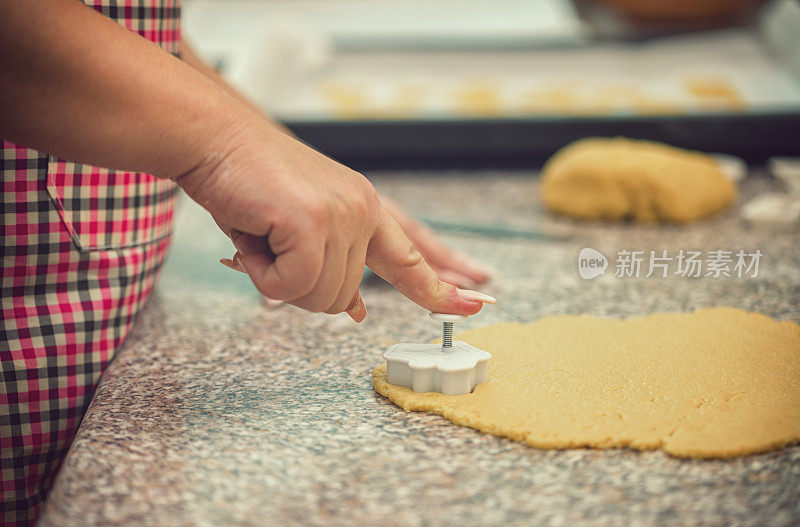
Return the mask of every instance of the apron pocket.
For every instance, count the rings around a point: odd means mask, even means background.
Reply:
[[[157,178],[144,173],[117,171],[50,158],[48,163],[47,190],[75,244],[83,251],[121,249],[143,245],[168,236],[171,232],[173,208],[177,187],[173,182]]]

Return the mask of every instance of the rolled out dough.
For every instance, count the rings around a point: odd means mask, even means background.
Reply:
[[[424,411],[439,414],[459,425],[520,441],[537,448],[628,447],[644,450],[659,449],[678,457],[725,458],[775,449],[800,440],[800,325],[732,308],[712,308],[689,313],[665,313],[621,320],[595,318],[587,315],[548,317],[529,324],[503,323],[465,332],[458,338],[491,353],[488,382],[478,385],[470,395],[448,396],[437,393],[419,393],[387,383],[385,364],[373,369],[374,389],[407,411]]]
[[[662,221],[683,223],[709,216],[726,208],[732,203],[736,195],[736,186],[727,179],[715,159],[703,153],[686,150],[655,142],[632,140],[624,138],[587,138],[567,145],[551,157],[542,169],[541,192],[545,206],[551,211],[579,218],[610,220],[632,219],[642,222]]]

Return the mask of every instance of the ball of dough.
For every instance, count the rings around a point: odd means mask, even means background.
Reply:
[[[541,187],[544,203],[550,211],[579,218],[613,220],[632,219],[643,222],[661,221],[683,223],[710,216],[728,207],[736,198],[736,186],[725,177],[718,163],[708,155],[655,142],[617,138],[587,138],[570,144],[560,150],[549,159],[542,170]]]

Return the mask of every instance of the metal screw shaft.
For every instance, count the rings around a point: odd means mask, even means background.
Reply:
[[[452,350],[453,326],[453,322],[443,322],[443,334],[442,345],[443,349],[448,350]]]

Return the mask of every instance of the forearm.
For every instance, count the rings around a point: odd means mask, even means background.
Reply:
[[[195,52],[193,48],[187,40],[183,38],[182,45],[182,57],[184,62],[205,76],[229,94],[258,113],[274,127],[289,135],[293,135],[286,127],[264,112],[257,106],[223,78],[223,76],[199,57]]]
[[[260,117],[209,79],[161,49],[75,0],[55,0],[31,2],[0,0],[0,136],[54,155],[72,160],[118,169],[145,171],[161,177],[176,177],[202,162],[216,146],[224,143],[224,135],[233,133],[239,124]]]

